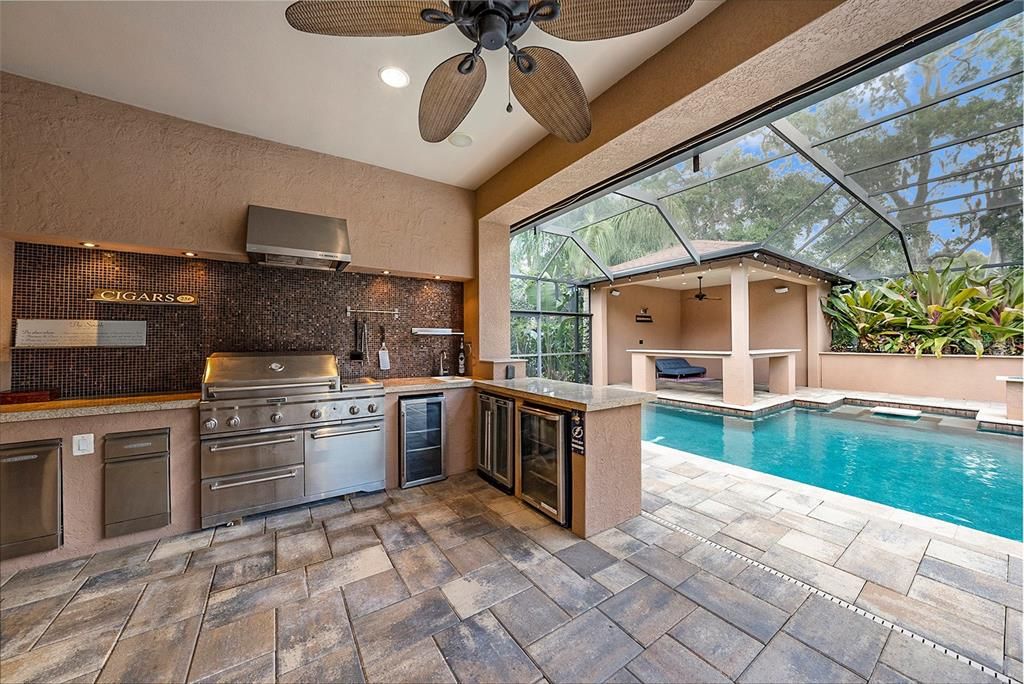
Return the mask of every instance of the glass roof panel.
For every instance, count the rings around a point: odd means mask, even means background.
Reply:
[[[933,264],[939,268],[951,260],[957,264],[1020,263],[1022,251],[1022,212],[1019,204],[1001,209],[968,213],[904,226],[914,267],[923,269]]]
[[[510,273],[519,275],[534,276],[540,275],[547,262],[560,247],[566,238],[538,230],[524,230],[510,237]]]
[[[843,214],[854,206],[855,201],[847,192],[836,185],[832,185],[810,205],[771,234],[764,243],[765,246],[790,255],[798,254],[805,244],[839,220]]]
[[[792,154],[792,150],[768,128],[762,128],[727,142],[699,155],[700,171],[694,172],[692,168],[692,158],[687,158],[674,165],[634,183],[627,188],[651,194],[659,198],[676,193],[777,158]]]
[[[873,224],[881,223],[873,213],[860,205],[857,205],[840,219],[814,237],[799,253],[799,257],[809,260],[813,263],[824,261],[832,254],[854,239],[861,232]],[[888,225],[883,223],[887,230]]]
[[[613,273],[634,267],[637,260],[673,247],[681,247],[681,244],[658,209],[651,205],[642,205],[636,208],[585,228],[576,231],[576,235],[587,243],[592,251],[597,254]]]
[[[832,270],[847,268],[856,278],[897,273],[910,268],[899,229],[906,235],[910,261],[915,269],[946,262],[1021,263],[1021,205],[1024,174],[1022,131],[1022,17],[1019,13],[786,117],[794,132],[784,140],[766,126],[700,153],[700,170],[693,171],[691,154],[619,191],[656,196],[678,230],[701,255],[762,246],[812,266]],[[572,232],[612,272],[656,270],[660,264],[686,261],[690,257],[655,207],[613,192],[539,225],[543,228]],[[547,271],[578,279],[602,276],[576,244],[557,241],[546,246],[549,251],[561,246]],[[809,160],[820,153],[839,169],[823,171]]]
[[[951,146],[922,155],[853,174],[853,178],[871,194],[908,184],[926,182],[931,179],[974,170],[996,163],[1004,163],[1020,158],[1024,149],[1021,140],[1021,132],[1019,128],[994,133],[972,141]]]
[[[1000,164],[982,170],[966,172],[958,175],[915,185],[877,194],[876,198],[886,208],[893,211],[906,207],[957,197],[969,192],[989,191],[995,189],[1022,185],[1022,162],[1018,160]]]
[[[860,255],[855,257],[850,263],[840,267],[840,272],[854,280],[865,280],[891,276],[902,275],[908,271],[908,266],[904,250],[897,234],[890,232],[878,242],[870,247]]]
[[[602,278],[603,273],[577,244],[571,240],[566,240],[542,273],[541,276],[549,279],[573,282],[580,282]]]
[[[998,76],[1021,70],[1020,38],[1022,17],[1018,14],[886,73],[880,75],[833,97],[816,104],[789,118],[815,143],[842,135],[863,125],[939,99],[987,81]]]
[[[997,209],[1020,204],[1022,199],[1021,186],[1016,186],[991,192],[983,191],[966,196],[932,203],[926,205],[902,209],[895,213],[896,217],[903,223],[918,223],[964,213],[975,213],[981,211]]]
[[[611,194],[600,197],[589,203],[581,206],[542,224],[541,228],[555,227],[570,230],[574,230],[600,222],[606,219],[627,211],[640,205],[640,202],[611,192]]]
[[[700,240],[725,241],[737,243],[759,242],[796,215],[829,185],[831,180],[809,162],[797,155],[790,155],[765,164],[739,172],[664,198],[663,203],[684,234],[694,241]]]

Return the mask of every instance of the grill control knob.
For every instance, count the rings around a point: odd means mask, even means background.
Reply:
[[[377,412],[378,408],[376,404],[370,403],[367,407],[368,412],[372,414]]]
[[[354,406],[350,406],[349,411],[350,415],[355,415],[359,414],[360,410],[358,406],[352,405]]]
[[[208,430],[212,430],[216,429],[219,423],[215,418],[208,418],[204,423],[204,427]]]
[[[274,412],[270,417],[271,422],[276,424],[281,422],[283,419],[283,415],[278,412]]]
[[[233,416],[227,419],[227,425],[232,428],[240,426],[240,418],[237,416]]]
[[[318,409],[313,409],[310,414],[311,418],[315,419],[319,419],[322,418],[323,414],[322,410],[317,408]]]

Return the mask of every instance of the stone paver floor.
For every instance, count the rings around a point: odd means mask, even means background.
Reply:
[[[641,516],[583,542],[471,474],[462,474],[440,483],[279,512],[235,526],[202,531],[19,572],[0,586],[0,678],[5,682],[36,681],[213,682],[487,681],[492,682],[685,682],[994,681],[983,673],[707,544]],[[813,497],[700,467],[701,462],[678,452],[645,449],[645,508],[666,519],[1020,678],[1021,559],[873,519],[863,512],[824,506]]]

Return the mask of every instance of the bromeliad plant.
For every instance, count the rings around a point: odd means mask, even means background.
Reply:
[[[1024,308],[1022,271],[1018,268],[1002,274],[984,276],[979,268],[953,272],[948,269],[941,271],[931,270],[889,280],[883,284],[862,283],[844,291],[834,290],[821,305],[832,326],[832,350],[886,353],[914,353],[918,356],[929,352],[940,358],[944,353],[1005,354],[1021,355],[1024,345]]]

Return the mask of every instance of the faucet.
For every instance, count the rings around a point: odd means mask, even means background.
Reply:
[[[441,351],[440,356],[440,368],[439,375],[443,376],[447,375],[446,367],[445,367],[447,360],[447,351]]]

